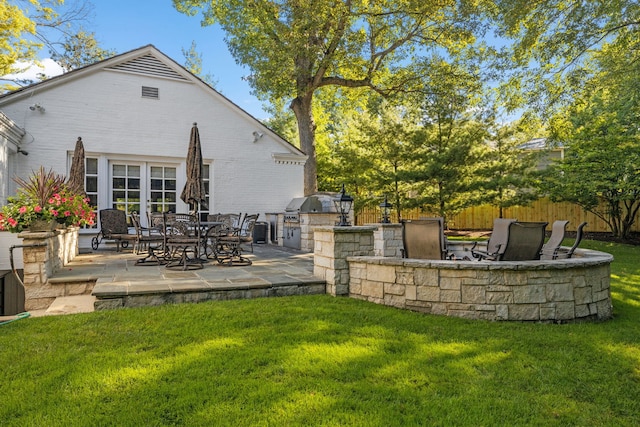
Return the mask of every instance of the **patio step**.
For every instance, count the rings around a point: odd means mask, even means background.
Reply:
[[[29,313],[31,316],[35,317],[55,315],[59,315],[81,313],[88,313],[94,311],[94,303],[96,299],[94,295],[75,295],[73,296],[69,296],[57,297],[49,307],[45,310],[37,310]]]

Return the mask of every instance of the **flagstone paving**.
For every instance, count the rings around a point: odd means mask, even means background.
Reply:
[[[51,283],[65,284],[95,281],[92,295],[60,297],[45,311],[32,314],[38,315],[63,314],[92,311],[95,305],[99,309],[181,302],[195,302],[213,299],[245,298],[299,294],[324,293],[325,282],[313,276],[313,254],[276,246],[254,244],[254,253],[246,253],[247,257],[252,260],[252,265],[231,267],[218,264],[215,260],[207,262],[203,269],[188,271],[170,270],[161,265],[135,265],[135,261],[144,256],[126,252],[116,252],[112,250],[100,250],[81,254],[50,278]]]

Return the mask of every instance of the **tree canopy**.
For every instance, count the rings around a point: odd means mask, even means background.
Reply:
[[[475,41],[474,32],[480,29],[482,22],[476,15],[485,2],[448,0],[437,2],[406,0],[387,0],[372,2],[361,0],[321,0],[311,1],[287,0],[279,1],[259,0],[239,1],[174,0],[174,5],[178,11],[191,15],[202,13],[202,25],[219,24],[226,33],[226,41],[232,54],[240,64],[247,65],[252,71],[250,82],[256,94],[264,99],[291,99],[290,106],[296,116],[301,148],[309,157],[305,170],[305,195],[317,191],[317,175],[315,137],[316,126],[313,114],[313,98],[318,89],[327,86],[338,86],[346,88],[366,87],[383,94],[413,90],[421,85],[421,76],[428,67],[431,56],[435,53],[457,54]]]

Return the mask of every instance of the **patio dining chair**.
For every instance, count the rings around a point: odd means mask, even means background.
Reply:
[[[165,214],[165,220],[164,224],[165,236],[164,242],[165,246],[165,251],[170,258],[165,266],[166,268],[173,269],[190,270],[203,268],[203,262],[200,256],[201,234],[201,228],[197,216],[185,217],[180,214]]]
[[[164,256],[165,248],[164,243],[165,239],[163,234],[155,233],[151,227],[142,227],[139,214],[134,211],[130,216],[136,232],[136,240],[134,246],[134,252],[139,255],[142,251],[142,247],[146,251],[147,255],[143,258],[137,260],[135,265],[160,265],[166,263]]]
[[[111,240],[116,242],[116,251],[120,252],[122,248],[127,248],[130,242],[135,241],[136,235],[129,233],[125,211],[117,209],[104,209],[99,211],[100,232],[92,238],[91,245],[93,250],[97,250],[102,240]]]
[[[541,250],[541,259],[556,259],[559,250],[564,239],[565,234],[567,225],[570,222],[567,220],[556,220],[552,225],[551,235],[547,242],[543,246]]]
[[[500,261],[527,261],[540,259],[540,252],[544,242],[547,222],[513,222],[509,224],[508,239],[503,251],[497,259]]]
[[[486,259],[493,260],[500,258],[505,248],[509,234],[509,228],[510,224],[517,221],[516,219],[495,218],[494,220],[492,232],[488,241],[487,242],[485,250],[477,249],[479,242],[475,242],[471,249],[472,256],[480,260]]]
[[[402,222],[402,235],[403,243],[402,258],[427,259],[447,259],[447,252],[446,239],[444,235],[443,217],[435,217],[416,220],[406,220]]]
[[[251,248],[251,252],[253,252],[253,229],[260,214],[247,214],[243,220],[241,225],[230,233],[221,236],[217,238],[217,242],[216,251],[218,262],[224,265],[230,266],[239,265],[251,265],[252,261],[241,254],[244,250],[242,246],[249,244]]]

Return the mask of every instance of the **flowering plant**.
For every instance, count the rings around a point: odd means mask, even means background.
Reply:
[[[21,186],[18,190],[16,197],[8,197],[8,204],[0,209],[0,230],[5,230],[17,233],[29,228],[34,223],[40,221],[48,222],[55,221],[59,224],[70,226],[94,225],[95,213],[87,198],[83,195],[74,193],[66,186],[63,176],[57,175],[51,171],[45,172],[42,166],[39,171],[34,173],[27,181],[19,178],[13,179]]]

